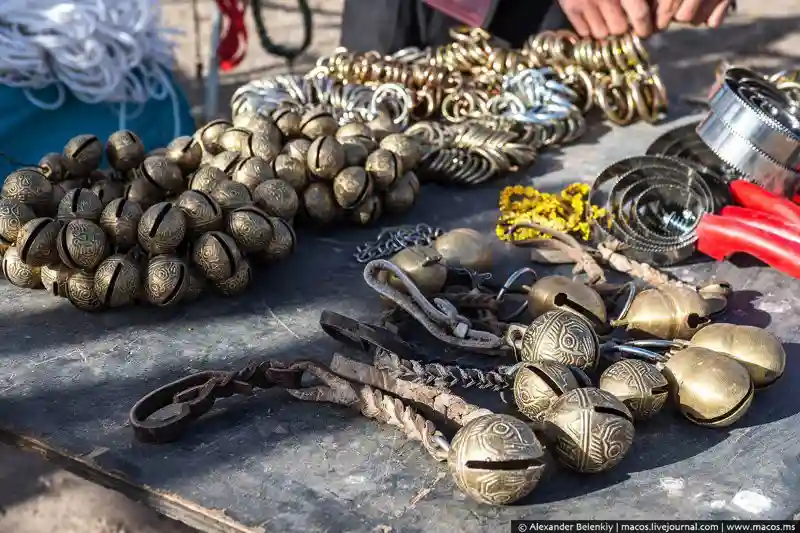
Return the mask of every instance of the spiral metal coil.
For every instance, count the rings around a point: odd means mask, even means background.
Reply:
[[[575,65],[590,72],[608,72],[616,70],[623,71],[649,68],[649,57],[640,39],[633,34],[599,40],[588,38],[582,38],[570,31],[563,30],[559,31],[545,31],[528,39],[521,51],[532,67]]]

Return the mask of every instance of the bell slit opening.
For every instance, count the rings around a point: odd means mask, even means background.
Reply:
[[[212,211],[215,216],[220,214],[220,210],[219,206],[216,201],[212,199],[209,195],[204,192],[200,191],[196,191],[198,195],[200,195],[211,207]]]
[[[538,367],[534,365],[530,364],[531,365],[524,365],[524,368],[526,368],[538,377],[554,392],[559,396],[563,395],[566,391],[561,388],[548,374]]]
[[[103,304],[106,306],[110,306],[111,301],[115,286],[120,275],[122,270],[122,265],[118,263],[115,267],[113,272],[109,280],[108,287],[105,293],[103,300]]]
[[[30,251],[30,249],[38,236],[43,231],[50,221],[49,219],[44,220],[33,229],[28,236],[23,246],[19,251],[19,256],[22,261],[26,263],[27,256]]]
[[[168,305],[174,301],[181,292],[181,290],[185,282],[186,274],[186,268],[181,264],[179,275],[174,287],[166,297],[163,301],[163,305]]]
[[[618,416],[624,418],[633,424],[633,418],[628,414],[612,407],[596,406],[593,409],[594,412],[602,414],[608,414]]]
[[[73,195],[71,199],[71,212],[76,213],[78,209],[78,205],[80,200],[80,197],[84,189],[82,188],[78,188],[74,190]]]
[[[152,225],[148,234],[150,238],[154,238],[158,231],[160,226],[173,207],[168,204],[163,206],[163,207],[157,215]]]
[[[233,252],[224,241],[224,240],[216,236],[215,237],[218,243],[223,252],[226,256],[228,260],[228,264],[230,265],[230,274],[226,277],[231,277],[236,273],[237,267],[237,263]]]
[[[696,313],[690,313],[687,318],[687,324],[689,328],[694,329],[699,327],[710,322],[710,318],[701,316]]]
[[[520,459],[516,460],[494,461],[465,461],[465,467],[470,469],[509,471],[524,470],[530,468],[543,466],[543,462],[535,459]]]

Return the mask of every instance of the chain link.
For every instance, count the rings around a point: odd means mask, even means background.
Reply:
[[[376,239],[356,248],[354,258],[360,263],[366,263],[378,259],[386,259],[404,249],[417,245],[429,246],[440,236],[445,232],[441,229],[432,227],[421,222],[420,224],[385,228],[381,230]]]

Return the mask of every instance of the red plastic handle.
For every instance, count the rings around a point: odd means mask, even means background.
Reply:
[[[754,257],[775,269],[795,278],[800,278],[800,243],[757,228],[742,219],[709,214],[703,217],[697,227],[698,242],[697,247],[698,251],[715,259],[721,261],[736,253],[744,253]]]
[[[779,236],[788,240],[800,243],[800,226],[796,226],[786,223],[778,216],[760,211],[737,206],[726,206],[721,210],[721,215],[727,218],[730,217],[740,220],[742,223],[765,232]]]
[[[769,192],[759,186],[743,180],[736,180],[730,183],[730,189],[734,202],[744,207],[772,214],[777,216],[782,220],[791,224],[800,225],[800,206],[787,199]]]

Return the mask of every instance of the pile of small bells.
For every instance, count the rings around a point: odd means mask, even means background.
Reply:
[[[522,363],[513,380],[513,396],[517,411],[531,422],[507,414],[483,416],[464,426],[451,444],[450,463],[458,487],[477,501],[499,505],[510,504],[531,492],[538,484],[544,468],[542,439],[561,464],[575,471],[589,473],[605,472],[618,464],[630,449],[634,438],[634,423],[654,417],[671,399],[681,414],[694,424],[716,428],[730,426],[748,411],[755,392],[775,383],[785,373],[786,355],[780,340],[764,329],[710,321],[731,289],[725,284],[712,284],[699,290],[675,285],[653,287],[632,293],[621,318],[608,320],[609,301],[592,287],[564,276],[546,276],[526,288],[528,307],[534,319],[529,326],[509,324],[504,338]],[[442,291],[444,264],[481,270],[491,263],[477,233],[460,228],[437,239],[436,248],[406,249],[391,260],[430,295]],[[470,426],[489,424],[493,418],[503,429],[490,436]],[[414,257],[431,257],[438,253],[442,263],[415,264]],[[507,465],[495,469],[490,464]]]

